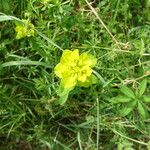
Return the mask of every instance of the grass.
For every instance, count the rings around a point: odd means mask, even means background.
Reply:
[[[82,150],[98,150],[102,149],[107,150],[113,149],[122,150],[141,150],[150,149],[150,76],[150,0],[139,0],[110,0],[92,1],[82,0],[78,1],[74,0],[50,0],[49,2],[36,0],[14,0],[13,2],[9,0],[0,0],[0,78],[0,149],[3,150],[35,150],[49,150],[53,149],[60,150],[62,149],[67,150],[77,149]],[[98,61],[93,73],[97,76],[97,83],[87,88],[81,87],[77,87],[70,92],[68,100],[63,106],[54,104],[59,98],[57,93],[59,85],[59,80],[54,73],[54,68],[59,62],[63,49],[78,49],[82,52],[88,52],[94,55]],[[29,19],[35,25],[35,36],[16,39],[15,26],[15,17],[19,19]],[[131,103],[124,101],[131,94],[131,89],[136,96],[137,103],[135,107],[131,108]],[[118,95],[123,97],[117,101]],[[122,91],[124,84],[126,91]],[[141,92],[141,97],[137,95]],[[14,16],[9,19],[9,16]]]

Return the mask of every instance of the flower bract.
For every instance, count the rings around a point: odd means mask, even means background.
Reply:
[[[92,73],[92,69],[96,64],[97,61],[95,57],[94,56],[87,53],[86,52],[79,55],[79,51],[80,50],[76,49],[72,51],[70,50],[64,50],[62,56],[60,60],[60,63],[57,64],[54,70],[55,70],[55,74],[61,79],[61,82],[65,89],[74,87],[75,86],[79,83],[83,83],[87,82],[87,80],[91,77]]]
[[[34,32],[35,34],[34,29],[34,25],[27,20],[25,20],[23,19],[21,23],[17,23],[16,27],[15,28],[16,33],[17,31],[16,39],[20,39],[26,37],[26,36],[31,37],[29,36],[34,36]]]
[[[49,0],[42,0],[43,4],[46,4],[51,1]]]

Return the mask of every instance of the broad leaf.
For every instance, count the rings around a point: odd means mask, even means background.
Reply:
[[[147,81],[148,80],[144,79],[139,86],[138,92],[138,96],[141,97],[144,93],[146,90],[147,85]]]
[[[131,89],[124,85],[124,86],[121,87],[120,91],[125,95],[130,98],[131,98],[135,99],[135,95]]]

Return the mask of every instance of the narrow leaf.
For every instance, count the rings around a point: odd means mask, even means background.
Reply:
[[[135,98],[135,96],[132,90],[126,86],[125,85],[121,87],[120,91],[125,95],[130,98],[136,99]]]
[[[141,83],[138,90],[139,92],[138,91],[138,96],[141,97],[143,95],[146,90],[147,84],[147,80],[145,78]]]
[[[97,77],[103,84],[104,86],[106,83],[104,79],[97,71],[93,70],[93,72]]]
[[[126,105],[120,110],[120,113],[124,116],[128,115],[130,112],[131,114],[131,110],[132,112],[135,107],[137,103],[137,101],[133,101],[133,102]]]
[[[20,21],[20,19],[16,17],[3,14],[4,13],[0,13],[0,22],[4,21],[15,20]]]
[[[120,96],[115,97],[114,99],[113,97],[114,103],[126,103],[131,101],[132,99],[131,98],[119,95]]]
[[[150,96],[143,96],[143,97],[142,101],[148,103],[150,103]]]
[[[26,60],[23,60],[19,61],[12,61],[6,62],[0,65],[0,67],[3,67],[1,68],[5,67],[16,66],[25,65],[29,65],[42,66],[49,68],[51,67],[51,66],[43,62],[36,61]]]
[[[144,120],[145,118],[146,120],[147,116],[146,110],[142,104],[143,103],[138,102],[138,107],[137,108],[139,113]]]

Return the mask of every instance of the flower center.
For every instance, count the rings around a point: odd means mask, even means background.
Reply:
[[[74,73],[78,73],[80,70],[81,69],[77,66],[73,68]]]

